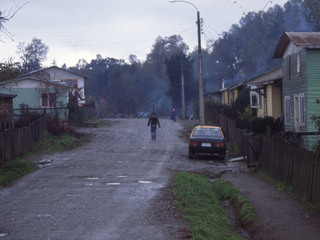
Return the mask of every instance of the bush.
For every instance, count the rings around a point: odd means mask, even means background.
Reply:
[[[249,123],[250,128],[250,132],[251,131],[257,134],[265,133],[268,125],[270,125],[273,130],[274,126],[274,118],[269,116],[267,116],[262,118],[256,117],[250,119],[250,125]]]

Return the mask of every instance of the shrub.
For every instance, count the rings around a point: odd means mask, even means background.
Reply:
[[[262,118],[256,117],[250,119],[250,130],[255,133],[258,134],[265,133],[268,125],[270,125],[273,130],[274,126],[274,118],[269,116],[267,116]]]

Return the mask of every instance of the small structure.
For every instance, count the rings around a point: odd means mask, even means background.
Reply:
[[[13,98],[15,98],[17,96],[13,94],[1,94],[0,92],[0,130],[11,128],[14,128],[13,109]]]

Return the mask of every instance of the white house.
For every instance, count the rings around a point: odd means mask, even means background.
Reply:
[[[80,98],[78,100],[79,107],[80,106],[85,103],[86,94],[85,96],[85,83],[88,78],[87,76],[64,69],[60,68],[56,66],[51,66],[53,67],[44,68],[34,71],[30,72],[29,74],[25,74],[24,76],[33,77],[41,80],[50,81],[55,82],[53,81],[65,82],[67,86],[71,87],[73,91],[78,90],[79,90],[80,94]]]

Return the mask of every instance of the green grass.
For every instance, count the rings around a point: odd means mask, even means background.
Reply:
[[[13,160],[6,163],[0,167],[0,186],[7,186],[13,181],[33,171],[33,165],[32,163],[23,161],[21,158],[17,158]]]
[[[41,140],[36,143],[33,144],[27,154],[41,154],[50,153],[61,152],[79,146],[85,142],[86,142],[86,138],[81,138],[79,139],[75,137],[65,134],[61,136],[57,137],[52,135],[48,133],[46,133],[41,139]]]
[[[214,190],[213,185],[207,178],[201,175],[191,174],[185,172],[181,172],[176,176],[174,187],[174,193],[177,199],[177,205],[183,214],[183,218],[187,219],[190,225],[189,230],[191,233],[192,239],[197,240],[206,240],[210,239],[225,240],[239,240],[244,238],[238,236],[235,232],[232,223],[227,216],[224,209],[221,205],[217,195]]]
[[[227,146],[228,154],[230,155],[241,156],[241,152],[239,147],[237,143],[235,142],[230,142],[226,144],[228,145]]]
[[[41,140],[36,143],[32,145],[28,152],[24,154],[24,156],[38,154],[47,154],[64,151],[81,145],[88,140],[84,138],[79,139],[69,135],[63,135],[59,137],[54,136],[48,133],[46,133],[41,139]],[[14,159],[0,165],[0,186],[7,186],[13,181],[23,176],[28,174],[33,171],[34,167],[33,168],[34,163],[23,159],[23,156],[18,158]]]
[[[217,194],[220,200],[229,200],[236,211],[237,213],[238,219],[241,223],[243,225],[249,225],[253,223],[257,218],[254,209],[253,205],[244,197],[238,192],[236,188],[232,186],[232,184],[225,180],[221,179],[216,181],[213,184],[213,188],[214,190]]]

